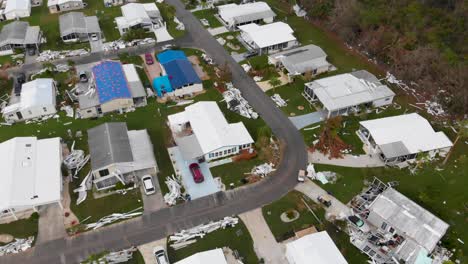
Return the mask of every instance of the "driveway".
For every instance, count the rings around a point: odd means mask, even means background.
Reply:
[[[90,40],[90,42],[91,52],[94,53],[103,51],[103,42],[101,38],[100,38],[96,41],[94,41]]]
[[[192,175],[189,169],[189,164],[198,162],[194,160],[185,160],[182,155],[178,147],[173,147],[168,149],[172,160],[176,162],[172,164],[176,167],[174,169],[179,172],[182,176],[182,182],[185,188],[185,191],[190,195],[192,200],[213,194],[221,190],[218,186],[212,175],[206,162],[199,163],[200,169],[204,177],[204,181],[200,183],[195,183]]]
[[[210,34],[214,36],[217,35],[229,32],[229,30],[224,26],[220,26],[222,27],[212,28],[207,29]]]
[[[157,43],[161,42],[165,42],[168,41],[173,40],[173,37],[170,35],[165,26],[155,29],[154,30],[155,35],[156,37],[156,41]]]
[[[158,264],[155,257],[153,253],[154,248],[159,246],[164,248],[167,253],[167,249],[166,242],[167,242],[166,238],[164,238],[159,240],[150,242],[146,244],[141,245],[137,247],[140,252],[142,255],[145,262],[145,264]]]
[[[325,119],[325,112],[321,111],[317,111],[315,112],[299,116],[289,117],[289,118],[296,128],[299,130],[310,125],[321,122]]]
[[[272,264],[282,264],[287,263],[285,256],[285,249],[283,244],[277,243],[271,231],[262,214],[261,208],[258,208],[239,215],[242,220],[246,226],[250,233],[254,243],[254,249],[258,257],[264,259],[265,263]]]
[[[321,204],[317,199],[318,196],[328,196],[331,200],[331,207],[325,208],[326,212],[326,218],[328,219],[332,217],[339,219],[343,219],[351,214],[351,209],[341,202],[334,197],[330,195],[318,185],[309,179],[306,179],[305,183],[300,183],[296,185],[295,189],[300,192],[312,199],[315,203]]]
[[[140,189],[141,191],[144,209],[144,214],[148,214],[154,211],[156,211],[167,207],[167,206],[164,201],[162,193],[160,189],[159,180],[158,182],[157,176],[152,175],[153,179],[153,183],[155,187],[156,191],[157,192],[151,195],[147,195],[145,194],[143,184],[140,185]]]
[[[308,152],[308,159],[310,163],[325,164],[339,166],[360,168],[373,167],[384,167],[385,163],[376,155],[353,155],[347,154],[342,156],[344,157],[340,159],[331,159],[328,157],[317,151],[313,152]]]
[[[52,204],[48,205],[39,207],[39,213],[40,219],[39,217],[38,232],[37,243],[40,243],[59,238],[65,237],[66,233],[64,223],[64,213],[61,208],[58,204]]]
[[[161,76],[162,70],[154,54],[154,52],[152,52],[150,53],[153,58],[154,63],[151,65],[147,65],[145,61],[145,54],[141,54],[140,56],[144,62],[144,68],[147,75],[152,85],[152,81],[156,78]]]

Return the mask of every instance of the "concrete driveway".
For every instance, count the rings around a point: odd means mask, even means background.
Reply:
[[[289,117],[289,118],[296,128],[299,130],[310,125],[323,121],[325,118],[325,113],[322,111],[317,111],[315,112],[299,116]]]
[[[155,257],[153,253],[154,248],[159,246],[164,248],[167,254],[167,249],[166,242],[167,242],[166,238],[164,238],[159,240],[150,242],[146,244],[141,245],[137,247],[140,252],[142,255],[145,262],[145,264],[158,264]]]
[[[148,214],[154,211],[156,211],[167,207],[167,206],[164,201],[163,197],[157,177],[152,175],[153,184],[154,184],[156,191],[157,192],[151,195],[147,195],[145,194],[143,184],[140,185],[140,189],[142,196],[144,210],[144,214]]]
[[[143,67],[144,65],[144,69],[151,83],[152,83],[153,79],[161,76],[162,70],[153,52],[150,53],[153,58],[154,63],[151,65],[147,65],[145,61],[145,54],[141,54],[140,56],[144,62]]]
[[[66,233],[64,223],[64,213],[58,204],[52,204],[44,206],[39,208],[39,213],[40,219],[39,217],[38,232],[37,243],[45,242],[48,241],[64,237],[66,237]]]
[[[159,42],[164,42],[168,41],[173,40],[173,37],[170,35],[165,26],[161,27],[156,29],[154,29],[155,37],[156,35],[156,40],[159,44]]]
[[[349,154],[343,155],[343,158],[337,159],[331,159],[328,157],[317,151],[312,153],[308,151],[308,156],[309,162],[313,163],[322,164],[326,164],[338,166],[351,167],[359,168],[374,167],[384,167],[385,163],[376,155],[370,155],[366,154],[362,155],[351,155]]]
[[[276,241],[271,231],[262,214],[261,208],[258,208],[251,211],[246,212],[239,215],[249,231],[253,239],[254,245],[254,249],[258,257],[264,259],[265,263],[272,264],[282,264],[287,263],[285,256],[285,250],[284,246]]]

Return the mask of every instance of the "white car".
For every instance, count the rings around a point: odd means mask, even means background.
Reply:
[[[155,193],[156,191],[153,182],[152,177],[149,175],[144,175],[141,180],[143,185],[144,189],[146,195],[151,195]]]
[[[169,264],[169,262],[164,249],[161,247],[155,247],[153,250],[153,252],[155,256],[156,260],[158,264]]]
[[[93,35],[92,33],[90,37],[92,41],[98,41],[99,39],[98,35],[95,33],[93,33]]]

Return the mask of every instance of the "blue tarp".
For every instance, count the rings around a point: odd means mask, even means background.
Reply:
[[[184,52],[179,50],[168,50],[158,54],[157,57],[158,61],[162,64],[163,64],[179,59],[183,59],[187,60],[187,58]]]
[[[97,93],[98,93],[99,101],[101,104],[119,98],[131,98],[131,94],[125,76],[122,66],[120,62],[110,61],[105,61],[93,67],[92,69],[95,80]]]
[[[173,89],[178,89],[188,84],[201,83],[201,81],[197,74],[193,68],[191,63],[187,60],[183,59],[177,59],[164,64],[163,65]]]
[[[163,94],[164,93],[172,92],[173,90],[171,84],[167,75],[159,77],[153,79],[153,87],[156,92],[158,97],[161,97]]]

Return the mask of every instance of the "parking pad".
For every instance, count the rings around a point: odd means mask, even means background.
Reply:
[[[189,165],[192,163],[197,162],[196,160],[185,160],[182,155],[178,146],[169,148],[167,148],[173,162],[174,169],[177,170],[182,177],[182,182],[185,188],[186,192],[190,195],[192,200],[218,192],[220,189],[217,183],[214,179],[212,175],[206,162],[199,163],[200,169],[204,177],[204,181],[201,183],[195,183],[192,175],[189,169]]]

